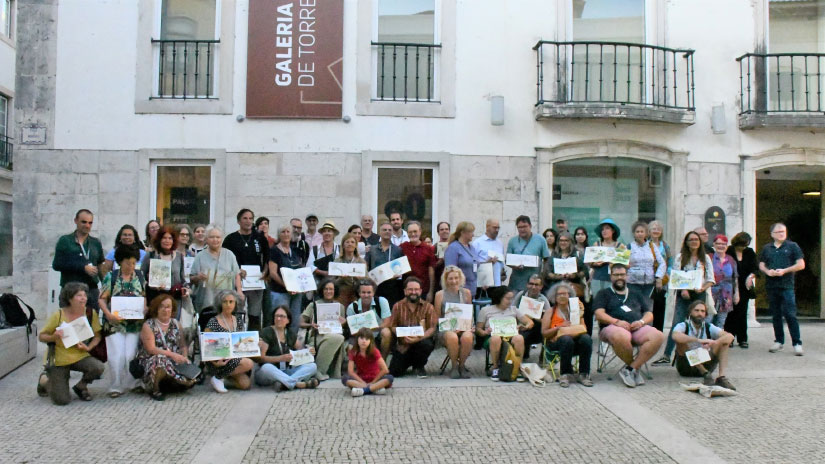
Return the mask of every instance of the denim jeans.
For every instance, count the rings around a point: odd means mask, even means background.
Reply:
[[[797,310],[796,306],[794,290],[778,288],[779,289],[766,288],[769,305],[772,315],[772,319],[776,343],[784,344],[785,338],[782,322],[783,316],[787,323],[793,346],[802,344],[799,326],[796,314]]]
[[[288,367],[282,370],[269,362],[260,366],[255,374],[255,383],[260,386],[268,386],[277,381],[284,385],[287,389],[291,390],[295,388],[296,384],[301,381],[306,381],[315,375],[317,369],[315,363],[310,363],[295,367]]]
[[[270,292],[271,298],[272,313],[274,314],[274,309],[281,305],[285,305],[289,307],[292,321],[291,322],[290,328],[296,332],[299,330],[299,326],[302,310],[302,300],[303,294],[299,293],[293,295],[289,293]]]

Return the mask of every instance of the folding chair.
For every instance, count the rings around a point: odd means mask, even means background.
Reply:
[[[599,349],[597,355],[597,372],[602,373],[604,369],[608,367],[618,357],[613,349],[612,345],[605,343],[604,347],[600,344],[605,342],[600,342]],[[652,379],[647,361],[640,370],[642,374],[649,380],[653,380]],[[613,378],[623,366],[620,366],[614,373],[608,372],[607,376],[607,380],[612,380]],[[638,355],[640,347],[638,346],[633,346],[634,359]]]
[[[559,364],[561,360],[560,352],[551,350],[547,347],[547,340],[546,337],[543,341],[540,354],[539,363],[541,367],[546,369],[553,379],[554,382],[559,380],[560,372],[556,373],[556,364]],[[578,367],[579,359],[578,355],[574,355],[573,360],[573,366],[574,372],[578,372]]]

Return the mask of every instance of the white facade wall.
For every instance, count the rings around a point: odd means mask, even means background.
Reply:
[[[569,0],[441,0],[442,11],[441,38],[454,40],[454,108],[444,117],[363,116],[356,108],[358,88],[373,77],[362,72],[361,41],[368,40],[374,25],[361,20],[370,0],[344,0],[343,114],[352,120],[236,120],[245,113],[248,0],[224,1],[234,9],[231,109],[223,114],[137,114],[136,108],[137,69],[152,62],[138,63],[140,45],[150,39],[141,28],[140,16],[153,13],[153,0],[112,0],[89,2],[56,2],[56,52],[44,62],[53,69],[53,121],[42,121],[49,127],[47,144],[22,148],[24,171],[15,174],[27,183],[14,193],[16,200],[32,201],[42,228],[35,238],[16,236],[15,246],[37,256],[14,278],[17,292],[42,292],[55,239],[72,228],[71,215],[80,206],[99,212],[95,232],[109,248],[120,225],[128,221],[141,229],[149,217],[149,168],[152,159],[191,159],[208,152],[224,170],[214,187],[216,220],[233,230],[236,209],[246,206],[276,222],[311,211],[335,219],[340,227],[356,222],[361,212],[371,212],[370,173],[372,160],[425,160],[438,164],[443,190],[436,219],[454,222],[470,218],[480,233],[485,217],[501,218],[504,241],[516,231],[512,220],[523,212],[542,222],[533,228],[546,228],[552,202],[542,190],[547,181],[539,153],[548,153],[544,166],[560,153],[624,156],[631,152],[670,164],[673,183],[668,240],[673,243],[687,230],[700,225],[706,208],[720,204],[728,212],[727,231],[754,230],[752,172],[746,170],[741,158],[791,149],[793,162],[806,158],[805,150],[825,148],[821,131],[764,129],[743,132],[737,125],[740,81],[736,56],[764,48],[765,10],[764,0],[648,0],[647,43],[695,50],[695,123],[690,126],[625,120],[536,120],[536,56],[531,47],[539,40],[567,40]],[[505,125],[490,124],[490,96],[504,96]],[[712,133],[711,109],[724,104],[725,134]],[[27,113],[18,122],[32,122]],[[5,74],[0,66],[0,85]]]

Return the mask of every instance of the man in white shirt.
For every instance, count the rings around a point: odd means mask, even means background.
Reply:
[[[393,245],[400,246],[402,243],[409,242],[409,238],[407,232],[403,228],[403,222],[401,214],[398,212],[392,212],[389,217],[392,230],[391,241]]]
[[[306,241],[310,248],[319,246],[323,240],[322,234],[316,229],[318,224],[318,219],[317,214],[311,213],[306,216],[305,221],[307,230],[304,237]]]
[[[472,243],[479,252],[480,258],[486,262],[491,262],[493,265],[493,270],[494,286],[500,286],[502,277],[504,252],[503,244],[497,238],[500,228],[499,220],[491,219],[486,220],[486,230],[484,234],[474,239]]]

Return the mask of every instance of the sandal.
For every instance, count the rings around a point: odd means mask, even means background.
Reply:
[[[42,372],[39,377],[36,390],[39,397],[44,397],[48,396],[48,392],[47,388],[48,382],[48,376],[46,372]]]
[[[159,391],[155,391],[151,393],[150,392],[150,397],[152,400],[159,401],[164,401],[165,399],[165,394]]]
[[[320,383],[318,379],[317,378],[313,378],[306,383],[306,387],[309,389],[315,389],[319,384]]]
[[[122,394],[121,392],[113,391],[111,392],[109,392],[108,395],[111,398],[117,398],[121,396]]]
[[[81,389],[76,385],[71,388],[82,401],[92,401],[92,398],[90,394],[87,389]]]

